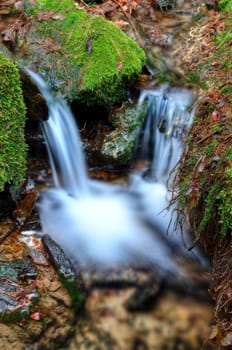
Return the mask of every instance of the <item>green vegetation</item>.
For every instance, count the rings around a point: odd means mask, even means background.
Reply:
[[[219,4],[219,9],[222,11],[227,11],[231,13],[232,13],[232,0],[220,0],[218,6]]]
[[[17,69],[13,63],[0,54],[0,191],[4,190],[4,185],[8,183],[15,186],[19,185],[24,179],[26,168],[26,160],[27,148],[24,137],[25,116],[26,112],[24,103]]]
[[[212,155],[218,145],[218,141],[215,139],[206,147],[205,152],[205,154],[209,156]]]
[[[28,36],[28,49],[37,59],[37,64],[39,61],[39,73],[45,76],[52,88],[60,92],[71,100],[76,100],[91,105],[96,104],[108,106],[112,105],[123,98],[127,86],[133,83],[135,79],[141,71],[145,61],[145,55],[142,49],[132,40],[123,33],[119,28],[109,21],[99,16],[92,16],[83,11],[76,8],[74,2],[70,0],[59,1],[39,0],[36,5],[26,7],[25,14],[34,16],[36,26],[31,29]],[[45,20],[42,16],[50,11],[53,11],[54,15]],[[33,48],[33,42],[37,41],[37,48]]]
[[[219,207],[220,222],[222,226],[221,233],[224,237],[226,235],[228,231],[232,232],[232,148],[230,148],[227,153],[227,157],[226,158],[228,162],[228,165],[225,172],[225,179],[226,185],[224,189],[219,192],[218,196],[219,202],[220,200]]]
[[[65,287],[69,294],[70,295],[73,309],[76,312],[80,312],[80,311],[84,305],[84,303],[86,299],[86,293],[83,289],[82,287],[77,285],[77,281],[76,277],[71,275],[69,276],[64,277],[63,275],[59,274],[59,277],[62,284]]]
[[[231,26],[232,22],[231,16],[221,13],[217,21],[217,34],[207,38],[206,34],[204,38],[195,36],[195,44],[204,39],[207,43],[207,48],[201,57],[198,57],[197,67],[192,65],[188,73],[193,80],[197,80],[196,72],[200,74],[200,78],[205,84],[203,96],[197,107],[197,113],[187,143],[188,151],[182,160],[179,171],[180,187],[179,203],[184,212],[187,212],[189,220],[197,238],[201,237],[202,242],[207,246],[207,240],[212,240],[213,237],[219,237],[223,238],[232,233],[232,159],[231,136],[232,115],[231,110],[231,93],[232,89],[230,77],[232,65],[232,50],[231,46],[232,34]],[[232,11],[232,1],[224,0],[219,2],[220,10]],[[213,20],[206,25],[205,33],[212,25]],[[194,49],[198,49],[197,43]]]
[[[180,167],[180,192],[179,203],[182,208],[187,211],[193,228],[197,237],[203,234],[207,237],[209,235],[215,235],[219,234],[223,237],[232,232],[232,148],[227,149],[221,139],[225,129],[215,124],[214,128],[217,133],[203,143],[197,144],[195,138],[188,139],[189,155],[186,155]],[[198,115],[193,129],[194,133],[199,127],[199,123],[203,122]],[[205,127],[207,131],[207,121]]]
[[[205,81],[201,79],[200,74],[198,71],[198,70],[194,71],[190,71],[186,72],[184,79],[184,83],[188,85],[189,84],[191,85],[189,86],[194,86],[199,88],[206,89],[207,87],[207,85]]]

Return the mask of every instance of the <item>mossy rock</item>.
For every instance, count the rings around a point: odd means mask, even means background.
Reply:
[[[25,176],[26,168],[26,164],[27,146],[25,142],[24,133],[25,120],[26,111],[21,88],[18,71],[15,65],[0,53],[0,191],[3,191],[6,183],[16,186],[22,182]]]
[[[141,125],[146,113],[146,108],[145,103],[139,106],[136,104],[132,104],[130,105],[126,105],[122,108],[114,112],[111,117],[113,127],[115,127],[115,130],[106,135],[101,146],[100,152],[103,157],[112,163],[115,163],[123,165],[127,163],[131,159],[133,152],[138,136]]]
[[[25,0],[25,13],[31,20],[31,25],[22,48],[18,47],[16,51],[19,61],[42,75],[54,91],[58,91],[70,101],[76,100],[89,105],[101,105],[109,107],[124,98],[126,88],[133,83],[140,73],[145,62],[145,53],[133,40],[128,37],[114,24],[100,16],[92,16],[84,11],[77,8],[72,0],[57,1],[45,0],[38,0],[35,5]]]

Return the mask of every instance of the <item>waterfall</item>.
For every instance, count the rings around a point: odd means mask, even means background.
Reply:
[[[55,187],[64,189],[75,197],[82,195],[88,191],[87,170],[83,153],[81,149],[81,140],[77,126],[69,108],[64,99],[60,98],[55,98],[50,92],[48,87],[41,77],[31,71],[28,71],[31,77],[34,79],[38,86],[47,103],[49,115],[47,120],[41,123],[42,128],[46,143]]]
[[[168,205],[167,190],[165,182],[172,167],[179,157],[182,150],[184,140],[183,129],[191,126],[192,114],[188,110],[191,104],[190,93],[165,87],[160,89],[142,93],[140,100],[148,99],[149,108],[140,135],[137,147],[137,157],[146,157],[152,144],[151,168],[156,179],[152,182],[144,180],[142,173],[135,171],[130,174],[130,180],[128,186],[113,185],[89,179],[85,162],[81,147],[81,140],[72,115],[68,106],[63,100],[53,97],[44,81],[34,73],[30,72],[31,77],[35,80],[41,92],[47,101],[50,116],[42,124],[53,174],[54,187],[42,193],[39,205],[39,211],[42,228],[41,234],[49,234],[63,249],[71,260],[83,268],[106,269],[116,265],[133,264],[141,263],[164,272],[180,273],[180,268],[175,261],[177,256],[185,253],[179,237],[175,239],[167,234],[171,218],[170,210],[166,209]],[[170,227],[174,232],[174,226]]]
[[[141,202],[144,209],[144,215],[149,223],[157,227],[164,233],[169,236],[173,244],[174,242],[178,244],[179,248],[192,245],[192,240],[185,227],[185,236],[184,243],[181,231],[183,228],[177,227],[177,213],[175,204],[170,205],[171,194],[168,190],[168,186],[172,189],[172,181],[175,174],[176,167],[181,157],[188,132],[192,124],[195,111],[193,104],[195,97],[192,90],[183,88],[171,87],[166,83],[160,87],[153,90],[143,90],[140,95],[138,106],[144,105],[146,101],[147,111],[139,133],[138,139],[133,154],[133,160],[135,171],[138,163],[138,170],[133,172],[130,176],[131,181],[130,188],[134,191],[141,193]],[[205,264],[201,255],[196,248],[192,254],[193,256]]]
[[[180,88],[170,88],[167,84],[155,90],[144,90],[141,94],[139,101],[139,105],[147,101],[147,112],[139,134],[138,141],[134,152],[134,156],[137,161],[149,161],[150,165],[150,176],[157,182],[162,183],[166,183],[169,178],[171,172],[175,167],[181,156],[187,133],[192,123],[194,112],[192,105],[194,96],[191,90]]]

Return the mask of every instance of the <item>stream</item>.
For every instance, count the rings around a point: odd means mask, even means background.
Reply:
[[[43,130],[48,146],[49,161],[40,131],[36,130],[34,153],[30,155],[28,175],[28,192],[22,207],[16,209],[15,217],[23,217],[25,209],[27,218],[22,225],[14,230],[1,247],[1,259],[16,260],[18,275],[13,278],[13,266],[5,270],[1,281],[14,280],[10,284],[16,288],[11,295],[17,297],[18,305],[9,299],[8,304],[14,312],[23,305],[27,317],[3,318],[0,327],[0,349],[31,350],[83,350],[87,349],[138,350],[176,350],[214,349],[208,341],[213,314],[213,305],[208,293],[210,279],[208,266],[199,250],[187,254],[180,231],[173,236],[165,233],[174,230],[174,224],[171,220],[173,207],[167,209],[169,202],[167,182],[173,169],[182,153],[185,137],[192,123],[194,109],[190,108],[194,99],[190,90],[181,88],[173,89],[168,85],[160,89],[154,89],[155,76],[139,83],[140,89],[144,89],[139,99],[148,99],[150,108],[138,138],[134,169],[128,173],[99,167],[94,172],[88,169],[79,139],[69,134],[76,129],[73,121],[69,124],[71,112],[62,101],[58,103],[50,98],[50,116],[62,115],[63,125],[50,117],[43,125]],[[188,4],[180,4],[181,11],[166,12],[158,11],[156,18],[160,19],[159,27],[166,42],[146,43],[150,63],[154,54],[166,52],[167,64],[174,75],[182,68],[175,64],[182,31],[189,29],[191,19],[197,5],[193,8]],[[79,302],[73,293],[77,296],[79,292],[85,294],[86,300],[83,309],[75,308],[71,303]],[[12,220],[8,217],[0,223],[2,232],[6,232],[12,226]],[[71,287],[64,288],[60,280],[71,276]],[[147,21],[141,32],[149,31],[152,22]],[[37,206],[32,208],[38,192],[42,193]],[[47,236],[47,231],[60,246],[54,245]],[[191,237],[186,233],[185,245],[190,246]],[[77,241],[77,230],[75,221],[78,216],[78,236],[82,239]],[[43,86],[42,93],[49,94],[47,88]],[[63,143],[64,139],[72,141],[68,145]],[[78,245],[82,247],[77,258]],[[149,66],[150,73],[153,74],[153,67]],[[30,301],[36,299],[32,308]],[[173,58],[171,50],[176,53]],[[157,119],[156,114],[163,118]],[[158,40],[156,35],[152,40]],[[106,181],[99,181],[101,177]]]

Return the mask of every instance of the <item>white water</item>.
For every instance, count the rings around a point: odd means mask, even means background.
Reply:
[[[47,143],[55,187],[42,193],[39,208],[43,234],[49,234],[63,249],[72,261],[85,268],[104,269],[110,268],[115,265],[130,264],[142,265],[146,264],[153,268],[176,273],[180,270],[175,261],[175,257],[184,252],[179,236],[173,236],[174,226],[170,225],[171,215],[170,210],[165,209],[168,205],[166,181],[168,173],[180,155],[183,145],[183,140],[174,136],[175,132],[180,129],[183,123],[189,127],[191,122],[189,115],[184,119],[186,109],[190,102],[180,101],[187,96],[181,90],[170,92],[170,99],[175,102],[169,104],[162,102],[164,93],[160,90],[149,93],[149,98],[155,97],[155,101],[151,107],[156,110],[154,103],[162,105],[163,111],[162,117],[166,116],[168,125],[165,132],[161,136],[157,130],[158,111],[156,117],[154,133],[155,147],[151,167],[159,181],[153,182],[148,182],[144,180],[140,172],[135,171],[131,174],[129,187],[123,187],[90,180],[87,175],[87,171],[81,148],[81,140],[70,110],[63,100],[58,100],[51,95],[45,83],[35,73],[29,72],[47,101],[49,112],[49,119],[42,124]],[[178,149],[173,149],[178,152],[169,162],[168,158],[171,152],[170,148],[175,139],[178,140]],[[165,177],[161,176],[165,167]],[[145,131],[150,134],[146,124]],[[167,235],[168,228],[172,235]],[[181,112],[176,112],[177,107]],[[164,135],[165,140],[161,140]]]
[[[194,108],[190,108],[193,102],[193,94],[191,90],[180,88],[170,88],[166,84],[160,88],[155,90],[144,90],[141,94],[139,101],[140,105],[147,101],[148,107],[146,115],[140,133],[135,153],[136,158],[142,160],[150,160],[150,175],[157,182],[166,184],[171,172],[177,163],[181,156],[186,136],[189,129],[192,123],[194,112]]]

